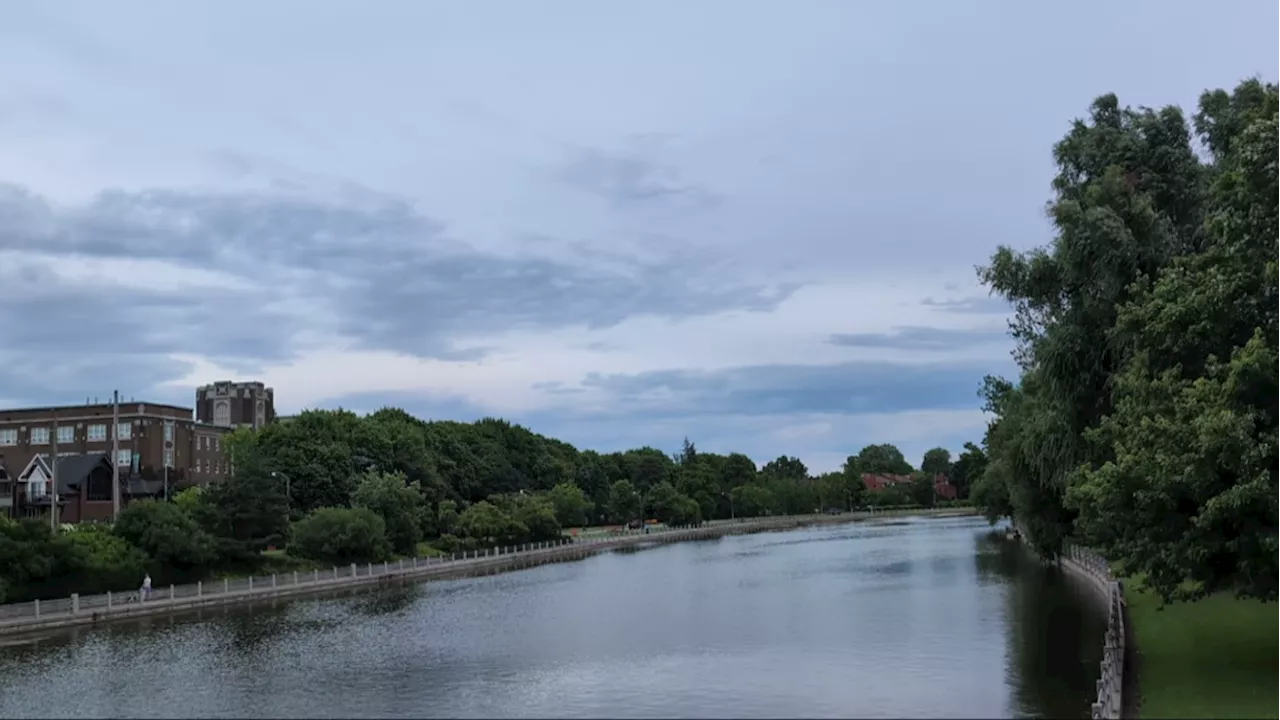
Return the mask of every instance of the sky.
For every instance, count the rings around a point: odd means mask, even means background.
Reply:
[[[610,451],[647,445],[674,452],[686,436],[705,451],[745,453],[760,463],[783,454],[800,457],[815,472],[834,469],[868,443],[895,443],[914,464],[928,448],[980,440],[986,423],[976,393],[983,374],[1014,375],[1005,304],[978,283],[975,271],[1000,244],[1023,250],[1050,242],[1051,147],[1097,95],[1115,91],[1124,104],[1192,108],[1201,91],[1277,74],[1277,3],[1231,0],[1212,8],[1185,0],[1056,3],[698,0],[491,2],[228,0],[0,4],[0,408],[75,402],[111,395],[191,406],[197,386],[217,380],[260,380],[274,387],[278,414],[339,406],[365,413],[393,405],[427,419],[503,417],[584,448]]]

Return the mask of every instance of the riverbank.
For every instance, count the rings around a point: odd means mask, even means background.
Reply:
[[[217,606],[249,603],[264,599],[318,594],[346,588],[445,579],[500,572],[577,559],[618,548],[718,537],[726,535],[791,529],[813,525],[851,522],[887,516],[953,516],[973,514],[969,508],[944,508],[827,515],[811,515],[770,518],[689,528],[675,528],[615,537],[593,538],[571,543],[537,543],[514,548],[497,548],[465,556],[414,558],[391,563],[356,565],[235,580],[226,577],[220,581],[156,588],[150,601],[137,603],[132,593],[81,597],[0,606],[0,636],[14,636],[140,617],[169,614]]]
[[[1159,598],[1148,592],[1126,588],[1126,600],[1137,647],[1137,681],[1139,718],[1193,717],[1210,718],[1278,718],[1280,697],[1276,684],[1279,624],[1276,606],[1221,593],[1193,603],[1181,603],[1160,607]]]

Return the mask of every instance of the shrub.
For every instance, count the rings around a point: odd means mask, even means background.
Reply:
[[[386,534],[385,524],[378,514],[365,508],[319,508],[294,524],[292,541],[289,547],[289,552],[299,557],[336,564],[344,564],[361,561],[373,562],[386,559],[390,553],[390,546]]]

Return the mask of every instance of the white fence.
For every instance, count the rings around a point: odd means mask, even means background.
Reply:
[[[1123,707],[1123,687],[1126,644],[1123,589],[1114,577],[1106,560],[1092,551],[1074,546],[1067,546],[1064,551],[1063,559],[1099,582],[1106,589],[1108,612],[1108,619],[1104,642],[1104,653],[1096,686],[1097,697],[1091,708],[1091,717],[1095,720],[1116,720],[1122,717]]]

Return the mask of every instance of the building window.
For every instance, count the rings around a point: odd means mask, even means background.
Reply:
[[[57,431],[57,439],[59,443],[68,444],[73,443],[75,438],[75,430],[74,426],[68,425],[63,426],[58,426]]]
[[[9,445],[7,446],[17,445],[18,441],[18,429],[0,429],[0,445]]]
[[[132,463],[132,454],[130,450],[126,449],[119,449],[116,454],[116,462],[117,466],[130,466]]]
[[[47,479],[33,480],[28,480],[28,497],[33,500],[47,497],[49,493],[50,484]]]
[[[103,468],[99,467],[92,471],[87,481],[87,500],[92,501],[109,501],[113,499],[111,489],[111,473]]]
[[[107,440],[107,426],[104,424],[92,424],[87,427],[87,440],[91,442],[101,442]]]
[[[174,450],[170,447],[166,447],[164,450],[164,466],[168,468],[172,468],[174,464]]]
[[[164,442],[173,442],[174,438],[174,424],[171,420],[164,423]]]
[[[30,443],[36,445],[45,445],[49,444],[50,436],[50,432],[48,428],[44,427],[33,427],[30,432]]]
[[[132,437],[132,425],[127,422],[117,424],[117,439],[122,440],[130,440]]]
[[[213,423],[218,426],[229,426],[231,423],[230,403],[225,400],[219,400],[214,403]]]

